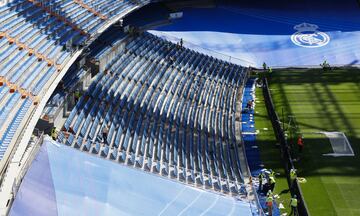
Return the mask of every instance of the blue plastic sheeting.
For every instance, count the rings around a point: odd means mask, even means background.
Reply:
[[[49,158],[47,153],[47,149],[46,145],[43,145],[40,151],[27,173],[21,185],[20,189],[17,194],[11,210],[10,215],[18,216],[31,215],[57,215],[57,210],[55,193],[53,181],[50,169]]]
[[[332,1],[320,0],[316,1],[304,0],[293,2],[279,1],[242,1],[237,5],[228,5],[210,9],[188,9],[184,10],[183,18],[175,21],[172,25],[160,27],[157,31],[153,31],[155,34],[183,38],[185,42],[190,42],[194,45],[235,57],[243,60],[252,66],[261,67],[263,62],[274,67],[305,66],[319,66],[325,59],[332,65],[359,65],[360,51],[360,10],[356,0]],[[301,25],[306,22],[305,26]]]
[[[247,159],[250,170],[252,176],[257,177],[259,173],[263,168],[261,165],[262,164],[260,156],[260,152],[256,142],[255,126],[254,109],[248,110],[246,108],[248,100],[254,100],[255,88],[255,79],[249,79],[246,84],[244,89],[242,107],[243,112],[241,117],[242,123],[242,132],[246,132],[242,136],[244,142],[246,154]],[[264,194],[258,193],[259,201],[263,209],[267,209],[266,202],[266,197]],[[273,209],[273,213],[272,215],[276,216],[280,216],[280,211],[277,207],[276,202]],[[258,185],[255,186],[258,187]]]
[[[242,128],[242,132],[246,132],[242,134],[242,136],[244,141],[247,159],[250,170],[253,176],[257,176],[261,169],[262,169],[259,148],[257,148],[256,140],[255,127],[254,109],[248,110],[246,108],[248,101],[254,100],[255,88],[255,79],[249,79],[245,85],[243,96],[242,108],[243,112],[241,116]]]
[[[55,145],[48,141],[43,144],[40,151],[26,175],[11,210],[10,215],[98,215],[206,215],[252,215],[250,203],[219,194],[199,189],[161,177],[87,154],[63,145]]]
[[[257,176],[260,172],[262,168],[261,165],[262,164],[260,158],[259,151],[257,147],[256,139],[256,135],[252,134],[247,134],[242,136],[244,141],[246,145],[246,153],[248,161],[248,164],[252,174],[252,176]]]

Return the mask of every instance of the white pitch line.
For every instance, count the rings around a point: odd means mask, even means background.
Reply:
[[[185,208],[178,214],[178,216],[182,215],[185,211],[191,207],[201,196],[203,193],[202,191],[200,194],[199,192],[199,195]]]
[[[235,207],[236,203],[234,198],[233,201],[233,203],[232,208],[229,214],[227,215],[234,215]]]
[[[173,198],[175,199],[171,200],[172,201],[168,203],[164,208],[158,215],[159,216],[163,214],[167,209],[168,207],[172,205],[172,203],[174,203],[186,189],[186,187],[185,187]]]
[[[220,196],[217,196],[217,197],[210,206],[206,209],[205,210],[203,213],[202,212],[200,216],[202,216],[206,214],[209,210],[213,208],[219,199]]]

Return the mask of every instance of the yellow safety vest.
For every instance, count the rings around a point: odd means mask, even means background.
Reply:
[[[270,177],[270,183],[276,183],[275,178],[274,177]]]
[[[290,203],[292,207],[297,207],[298,203],[298,200],[295,198],[291,198],[291,203]]]
[[[275,172],[273,170],[269,175],[270,178],[273,177],[275,178]]]
[[[296,179],[297,175],[296,177],[296,172],[293,170],[290,171],[290,176],[291,180],[292,180]]]
[[[267,67],[266,63],[263,63],[263,69],[266,69]]]
[[[56,139],[56,130],[54,127],[51,131],[51,137],[55,139]]]
[[[261,172],[258,176],[259,179],[262,179],[264,177],[262,173]]]
[[[80,92],[78,91],[75,92],[75,97],[81,98],[80,97]]]

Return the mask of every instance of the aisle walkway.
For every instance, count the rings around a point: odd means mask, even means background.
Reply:
[[[246,153],[248,161],[249,167],[253,176],[258,174],[261,169],[262,170],[259,150],[256,144],[256,140],[254,114],[254,110],[250,110],[242,113],[242,135],[245,145],[246,149]],[[242,110],[246,110],[246,105],[249,100],[255,100],[255,79],[249,79],[245,86],[243,98]]]
[[[247,111],[246,106],[249,100],[255,100],[255,79],[249,79],[246,84],[243,97],[242,108],[244,111],[241,118],[242,124],[242,137],[244,141],[247,159],[250,170],[253,177],[258,175],[262,168],[263,169],[261,160],[260,155],[260,151],[257,145],[256,140],[256,134],[254,114],[254,110]],[[265,201],[266,197],[258,193],[261,205],[265,210],[266,206]],[[276,216],[280,215],[280,211],[277,207],[273,209],[273,215]]]

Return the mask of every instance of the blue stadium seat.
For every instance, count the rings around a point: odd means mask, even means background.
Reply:
[[[91,142],[89,139],[84,145],[83,147],[83,151],[90,151],[91,146]]]
[[[92,149],[92,153],[94,154],[98,154],[100,150],[101,147],[99,143],[97,142],[96,142],[93,147]]]
[[[236,94],[241,85],[242,68],[187,49],[178,49],[175,45],[148,33],[144,33],[135,37],[128,36],[120,37],[110,36],[112,41],[102,49],[97,47],[91,55],[104,64],[102,69],[107,73],[100,73],[94,78],[85,96],[92,98],[85,103],[83,95],[81,105],[76,106],[65,123],[63,128],[75,131],[78,141],[88,140],[83,146],[83,150],[123,163],[191,183],[217,187],[223,190],[229,190],[230,186],[222,181],[242,181],[239,159],[237,153],[235,130]],[[82,12],[80,8],[70,10],[72,3],[63,8],[71,19],[76,20],[80,26],[88,17],[88,12]],[[101,146],[102,138],[102,128],[106,125],[110,128],[105,145]],[[76,83],[76,75],[70,75],[65,83]],[[83,26],[89,29],[97,25],[98,20]],[[71,68],[72,74],[82,74],[85,72]],[[97,3],[88,1],[93,5],[97,4],[102,5],[107,3]],[[223,178],[221,183],[215,178]],[[117,47],[122,45],[126,47],[121,49]],[[78,144],[74,144],[78,148],[82,147]]]

